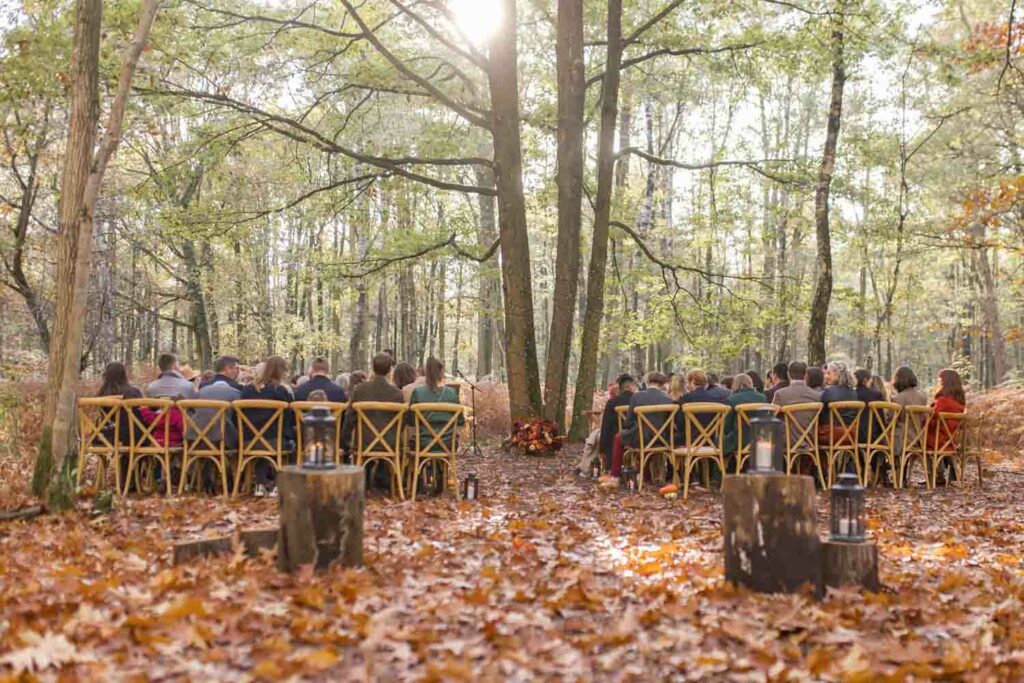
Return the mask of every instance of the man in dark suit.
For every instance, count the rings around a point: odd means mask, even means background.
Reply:
[[[361,383],[352,391],[350,404],[345,414],[342,432],[342,443],[346,448],[352,443],[352,436],[356,425],[357,415],[351,404],[362,402],[374,402],[405,403],[403,392],[388,381],[387,376],[393,366],[393,359],[390,354],[381,352],[372,359],[372,366],[374,375],[372,379]],[[385,413],[369,414],[370,421],[380,430],[386,427],[393,415]],[[364,434],[365,439],[373,438]]]
[[[328,401],[342,403],[348,401],[344,390],[330,379],[330,370],[328,362],[322,358],[316,358],[312,363],[309,370],[309,380],[297,388],[294,393],[295,401],[307,401],[309,396],[313,391],[320,390],[325,392]]]
[[[687,391],[680,399],[681,404],[696,403],[720,403],[725,404],[729,394],[713,390],[709,387],[706,373],[698,369],[687,371],[686,380]],[[676,419],[676,431],[682,436],[685,432],[685,415],[681,410]],[[702,415],[696,417],[705,428],[714,417],[710,414]]]
[[[725,402],[731,394],[731,389],[720,384],[718,374],[709,371],[706,375],[706,388],[715,398],[715,402]]]
[[[640,426],[635,411],[639,406],[670,405],[674,403],[667,393],[667,377],[659,372],[650,372],[646,378],[647,388],[632,395],[629,401],[629,407],[623,429],[613,439],[613,453],[610,473],[611,477],[620,477],[622,460],[626,449],[639,447],[639,430]],[[655,429],[660,428],[663,418],[659,416],[652,416],[649,420]]]

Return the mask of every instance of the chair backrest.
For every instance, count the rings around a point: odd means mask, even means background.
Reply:
[[[959,451],[962,434],[961,426],[965,417],[965,413],[955,412],[938,412],[934,418],[936,425],[936,443],[931,447],[934,452],[950,453]]]
[[[285,412],[290,404],[283,401],[251,399],[240,399],[231,403],[235,412],[237,423],[239,452],[243,455],[255,455],[276,456],[282,452]],[[267,418],[261,426],[257,427],[248,411],[267,411]]]
[[[794,453],[817,452],[818,441],[817,436],[818,420],[823,407],[821,402],[807,402],[787,405],[781,408],[780,413],[783,419],[786,442],[787,452]]]
[[[177,402],[178,407],[182,412],[184,426],[183,435],[183,447],[189,454],[218,455],[224,453],[224,443],[227,415],[233,406],[230,402],[224,401],[193,399],[182,399]],[[194,410],[203,410],[209,412],[209,418],[204,425],[200,425],[195,418]],[[215,440],[211,437],[215,434],[219,434],[220,438]]]
[[[721,448],[725,418],[732,410],[730,406],[718,403],[708,402],[682,404],[685,421],[685,446],[688,451],[700,448]]]
[[[895,433],[902,410],[901,404],[885,401],[873,401],[868,404],[868,418],[867,440],[865,445],[873,448],[892,449],[895,445]]]
[[[752,414],[769,412],[773,415],[777,415],[780,411],[780,407],[776,405],[768,403],[752,403],[738,405],[734,407],[737,415],[736,425],[737,431],[737,447],[740,455],[748,453],[751,446],[750,442],[744,446],[743,432],[750,429],[750,420]]]
[[[397,456],[400,448],[403,419],[407,408],[406,404],[386,402],[354,402],[350,405],[357,415],[355,442],[356,453],[392,456]],[[374,415],[383,416],[383,427],[378,427],[372,419]],[[373,437],[366,441],[366,436]]]
[[[662,405],[637,406],[634,411],[637,417],[640,451],[657,450],[672,450],[674,446],[674,430],[675,416],[678,411],[679,406],[675,404],[666,404]]]
[[[619,405],[615,409],[617,420],[618,431],[622,431],[624,427],[625,420],[628,414],[629,406],[627,405]]]
[[[413,416],[414,444],[415,453],[440,452],[450,456],[454,456],[457,448],[457,424],[465,409],[460,404],[448,403],[417,403],[409,406],[409,410]],[[431,421],[430,417],[438,413],[448,414],[447,418],[440,428],[435,427],[436,423]]]
[[[903,411],[903,417],[902,452],[914,451],[923,453],[925,447],[927,431],[934,414],[933,408],[926,406],[907,405]]]
[[[168,399],[150,398],[124,399],[121,404],[131,426],[130,447],[133,452],[142,453],[162,453],[168,449],[170,437],[170,421],[167,417],[167,413],[174,408],[174,401]],[[145,408],[158,413],[158,417],[148,424],[140,418],[139,413],[136,409]]]
[[[296,433],[297,450],[300,454],[304,453],[303,440],[303,419],[308,411],[315,407],[327,407],[336,421],[334,452],[339,453],[340,449],[342,426],[345,412],[348,407],[347,403],[323,401],[295,401],[289,404],[294,414]]]
[[[850,446],[855,447],[857,443],[860,420],[866,405],[863,401],[837,401],[828,404],[828,422],[829,442],[833,448]],[[849,417],[843,414],[850,413]]]
[[[104,397],[87,397],[79,398],[77,402],[80,442],[83,452],[100,453],[114,453],[117,449],[120,430],[122,396],[106,396]]]

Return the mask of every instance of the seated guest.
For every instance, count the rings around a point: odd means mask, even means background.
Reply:
[[[856,400],[862,401],[866,404],[876,401],[884,401],[884,395],[872,386],[872,377],[870,371],[859,367],[854,373],[856,384]],[[869,406],[866,405],[859,424],[858,435],[859,443],[868,443],[870,425],[870,435],[877,438],[884,426],[876,421],[872,424]]]
[[[760,393],[764,393],[765,389],[764,387],[764,383],[759,373],[755,370],[749,370],[745,373],[751,378],[754,390]]]
[[[425,367],[425,384],[413,389],[409,402],[411,406],[420,403],[451,403],[456,405],[460,404],[459,396],[455,389],[444,384],[444,368],[442,362],[432,356],[427,359]],[[441,411],[427,413],[425,417],[438,434],[451,418],[451,414]],[[428,446],[433,438],[425,426],[420,427],[420,447]],[[446,444],[450,437],[448,433],[444,433],[442,437]],[[415,420],[411,414],[406,423],[413,424]],[[461,415],[458,422],[459,426],[464,423],[464,419]],[[442,450],[439,444],[434,446],[432,450]],[[412,435],[408,439],[414,444]]]
[[[615,435],[613,439],[613,453],[610,473],[611,477],[619,477],[621,473],[621,466],[626,448],[638,448],[640,444],[640,424],[635,412],[638,407],[658,405],[671,405],[673,402],[667,393],[667,378],[661,372],[652,372],[647,375],[646,382],[648,388],[632,394],[628,403],[629,407],[622,431]],[[651,416],[649,421],[656,430],[663,424],[663,416]],[[645,438],[654,434],[645,434]]]
[[[731,384],[728,388],[719,383],[718,375],[713,372],[706,373],[707,383],[707,388],[716,398],[720,402],[724,402],[732,392]]]
[[[723,452],[727,454],[734,453],[738,447],[738,415],[734,408],[740,405],[762,403],[767,403],[765,395],[754,390],[751,378],[745,374],[741,374],[734,377],[733,384],[733,391],[725,403],[734,409],[725,417],[723,444]],[[748,444],[750,435],[749,429],[744,436],[744,446]]]
[[[130,384],[125,364],[118,362],[111,362],[105,367],[102,377],[102,383],[96,396],[103,397],[119,396],[125,399],[143,398],[140,390]],[[131,422],[127,414],[122,413],[120,417],[117,436],[120,446],[126,447],[130,445],[131,435]],[[149,423],[137,408],[133,410],[137,418],[144,424]],[[110,424],[105,436],[112,441],[114,436],[114,426]],[[124,454],[121,458],[121,467],[123,473],[128,463],[128,456]]]
[[[769,377],[771,387],[765,392],[768,402],[772,402],[775,394],[779,390],[789,386],[790,382],[788,367],[786,363],[782,362],[775,364]]]
[[[909,366],[900,366],[895,372],[892,383],[895,394],[892,398],[892,402],[898,404],[904,409],[909,406],[927,406],[929,401],[925,394],[918,389],[918,381],[915,374]],[[901,455],[903,450],[905,418],[901,417],[898,422],[894,434],[894,450],[897,456]]]
[[[824,388],[825,374],[823,369],[816,366],[807,368],[806,381],[807,386],[817,391],[820,399],[820,395]]]
[[[803,361],[792,361],[788,367],[788,386],[780,388],[773,396],[772,403],[781,407],[803,403],[820,403],[820,392],[810,387],[805,380],[810,370]],[[813,418],[813,414],[802,412],[795,415],[794,418],[801,427],[806,429]]]
[[[350,373],[346,372],[338,374],[334,381],[347,395],[349,393],[350,385],[349,386]]]
[[[821,400],[823,405],[821,415],[819,419],[819,443],[829,444],[829,405],[834,402],[851,401],[858,401],[855,387],[856,381],[853,374],[845,362],[841,361],[834,361],[828,364],[825,374],[825,389],[822,393]],[[848,423],[856,417],[857,409],[845,409],[838,412],[844,422]],[[837,432],[837,437],[841,436]]]
[[[210,382],[199,390],[198,398],[203,400],[232,401],[241,398],[242,388],[236,383],[240,370],[238,358],[225,355],[217,359],[214,366],[214,375]],[[237,449],[237,429],[233,412],[229,411],[225,421],[225,434],[221,434],[218,426],[212,427],[205,435],[215,444],[223,439],[226,449]],[[215,410],[203,408],[195,410],[192,420],[199,429],[205,429],[214,415]],[[191,425],[186,438],[193,439],[198,437]]]
[[[311,363],[308,374],[308,380],[297,388],[294,393],[295,401],[313,400],[308,398],[311,393],[319,390],[325,393],[328,401],[343,403],[347,401],[347,397],[343,389],[331,380],[329,376],[329,364],[324,358],[317,358]]]
[[[872,376],[870,386],[880,392],[883,401],[890,401],[890,392],[883,378],[879,375],[876,374]]]
[[[682,397],[680,404],[703,402],[725,403],[730,392],[719,386],[714,392],[709,385],[707,375],[704,371],[697,369],[686,372],[686,392]]]
[[[344,417],[341,440],[344,448],[351,445],[358,417],[352,405],[359,402],[375,402],[406,403],[401,391],[386,379],[392,368],[393,359],[390,354],[383,352],[378,354],[372,359],[373,379],[359,383],[351,390],[349,406]],[[367,416],[377,429],[384,429],[388,424],[394,415],[381,413]],[[371,434],[364,434],[365,445],[369,445],[373,438]],[[359,373],[354,372],[351,379],[354,380]]]
[[[401,390],[416,381],[418,375],[414,367],[409,362],[399,362],[394,367],[392,374],[392,382],[397,388]]]
[[[199,376],[197,390],[205,386],[211,382],[215,374],[214,370],[208,370],[203,371]]]
[[[686,376],[683,374],[672,374],[674,375],[670,378],[668,395],[675,403],[681,403],[682,396],[686,393],[687,389],[686,384]]]
[[[243,388],[240,398],[244,400],[268,400],[292,402],[292,395],[287,386],[288,362],[280,356],[271,356],[262,365],[262,370],[255,378],[252,384]],[[294,420],[287,415],[281,421],[280,434],[282,441],[282,448],[287,451],[294,449],[295,439],[295,429]],[[274,411],[267,409],[248,409],[245,415],[256,429],[261,429],[272,419]],[[266,487],[272,483],[271,478],[272,467],[266,460],[260,459],[255,462],[257,484]],[[276,444],[278,434],[270,430],[263,435],[272,444]],[[246,439],[252,435],[246,434]]]
[[[623,374],[618,377],[618,393],[607,401],[602,412],[599,441],[599,450],[602,456],[605,471],[610,471],[614,450],[613,440],[618,433],[618,415],[616,408],[620,406],[628,406],[637,388],[636,382],[630,374]]]
[[[364,371],[358,370],[359,371],[354,371],[349,374],[349,380],[348,385],[346,388],[346,393],[350,398],[355,388],[364,382],[368,379],[367,375]]]
[[[730,375],[722,378],[720,385],[731,393],[733,387],[733,383],[734,377]]]
[[[159,356],[158,365],[160,373],[157,379],[148,385],[145,390],[145,396],[155,398],[169,398],[179,397],[188,399],[195,398],[196,390],[193,384],[182,375],[176,354],[164,353]]]
[[[939,425],[939,413],[963,413],[967,411],[967,394],[964,390],[964,384],[956,371],[951,368],[946,368],[939,371],[938,382],[932,400],[932,409],[936,414],[928,424],[928,449],[949,449],[948,441],[950,434],[955,432],[961,421],[957,420],[947,420],[944,428],[940,434]],[[951,467],[948,460],[944,460],[944,467],[948,472],[950,481],[957,471]],[[940,470],[938,483],[945,483],[945,478]]]
[[[601,432],[600,423],[596,428],[592,430],[584,441],[579,460],[573,470],[574,475],[578,477],[582,476],[584,471],[590,472],[591,465],[597,454],[599,449],[600,435]],[[617,382],[610,382],[607,387],[606,402],[615,398],[619,392],[619,388]]]

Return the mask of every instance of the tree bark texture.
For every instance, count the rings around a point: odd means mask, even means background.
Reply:
[[[589,428],[586,412],[592,406],[604,304],[604,292],[607,267],[610,216],[615,158],[614,144],[615,140],[622,47],[621,32],[622,6],[621,0],[608,0],[607,58],[602,90],[601,121],[599,136],[597,187],[592,243],[587,282],[587,304],[583,322],[581,355],[577,379],[570,439],[583,439]]]
[[[537,415],[542,412],[542,404],[536,343],[529,241],[522,181],[522,161],[517,59],[516,0],[502,0],[502,14],[505,24],[497,31],[491,43],[487,69],[492,108],[491,121],[494,149],[494,161],[498,198],[498,212],[507,345],[506,364],[511,416],[513,421]]]
[[[793,593],[808,583],[818,592],[821,586],[821,565],[817,524],[816,492],[813,478],[805,476],[758,475],[725,476],[722,486],[725,578],[732,583],[745,586],[757,592],[774,593],[778,592]]]
[[[585,91],[583,9],[583,0],[559,0],[556,51],[556,65],[558,88],[557,158],[558,224],[555,277],[547,351],[544,396],[547,418],[564,427],[570,354],[573,338],[573,327],[580,268],[580,247]]]
[[[821,542],[822,568],[824,585],[829,587],[860,586],[873,591],[879,590],[880,586],[878,571],[878,548],[874,542],[852,543],[845,543],[826,540]]]
[[[832,42],[833,59],[832,66],[832,83],[825,143],[815,195],[815,224],[817,244],[817,278],[812,299],[808,337],[808,362],[815,365],[823,365],[827,359],[826,346],[826,329],[833,284],[833,275],[829,217],[830,190],[835,166],[836,152],[841,123],[844,89],[846,78],[844,56],[844,20],[845,0],[840,0],[838,13],[833,17]]]
[[[278,539],[278,569],[291,573],[303,565],[313,565],[316,570],[323,571],[334,565],[349,567],[361,566],[363,562],[363,522],[365,503],[365,473],[362,467],[344,466],[329,470],[312,470],[289,466],[281,470],[278,480],[280,519],[280,533]]]

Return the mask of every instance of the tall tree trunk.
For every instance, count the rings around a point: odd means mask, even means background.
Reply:
[[[621,32],[622,0],[608,0],[607,57],[602,89],[601,118],[598,153],[597,186],[591,255],[588,269],[587,302],[582,331],[582,346],[574,400],[573,420],[569,435],[573,439],[583,439],[589,428],[585,413],[592,405],[604,303],[604,291],[607,266],[610,215],[615,158],[614,150],[622,48]]]
[[[48,384],[48,391],[56,385],[56,398],[46,400],[54,405],[52,420],[45,422],[32,484],[33,493],[40,496],[48,492],[51,509],[65,509],[73,504],[72,478],[64,463],[72,446],[76,389],[80,368],[92,249],[93,216],[106,166],[120,142],[122,125],[133,76],[157,12],[159,0],[144,0],[134,34],[123,56],[117,89],[103,137],[94,155],[92,151],[98,120],[98,60],[102,6],[101,0],[77,0],[75,19],[75,41],[72,58],[72,81],[71,126],[67,148],[59,216],[62,246],[59,260],[58,281],[65,290],[63,299],[58,295],[58,305],[64,304],[64,328],[55,330],[51,345],[51,366],[56,365],[59,376]],[[73,249],[66,245],[73,237],[76,244]],[[83,185],[82,171],[88,171]]]
[[[988,255],[988,249],[982,246],[985,238],[984,227],[980,227],[975,230],[974,236],[979,246],[973,251],[982,292],[982,309],[992,363],[992,373],[986,386],[1000,385],[1006,378],[1006,347],[998,307],[996,276]]]
[[[500,289],[498,282],[500,275],[499,269],[487,262],[480,264],[478,270],[478,288],[479,304],[477,316],[478,325],[476,378],[480,378],[492,374],[494,367],[493,357],[496,344],[496,321],[501,318],[500,308],[501,304]],[[498,236],[495,211],[495,200],[491,195],[478,194],[479,217],[478,243],[483,249],[488,249]],[[495,184],[492,170],[478,165],[475,169],[477,185],[493,188]]]
[[[517,23],[516,0],[502,0],[502,18],[505,24],[497,30],[491,42],[488,63],[488,75],[492,112],[491,128],[493,136],[495,169],[497,185],[507,348],[506,357],[511,417],[513,421],[541,413],[542,408],[532,294],[531,270],[525,201],[523,192],[517,57]]]
[[[834,172],[836,153],[841,121],[844,87],[846,78],[844,56],[844,22],[845,0],[840,0],[838,13],[833,17],[832,42],[833,59],[832,64],[832,83],[825,144],[815,196],[815,223],[817,243],[817,277],[812,301],[808,334],[808,359],[811,364],[820,365],[826,361],[826,326],[833,284],[832,260],[829,218],[829,204],[831,183]]]
[[[569,365],[573,335],[573,326],[580,267],[580,247],[585,89],[584,57],[583,0],[559,0],[556,51],[556,65],[558,88],[557,162],[558,218],[555,277],[545,375],[545,408],[548,418],[564,429]]]

